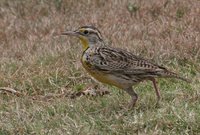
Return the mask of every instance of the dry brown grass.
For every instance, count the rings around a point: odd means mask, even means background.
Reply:
[[[106,41],[114,46],[126,49],[144,57],[151,59],[160,64],[165,65],[174,71],[180,73],[184,76],[189,76],[193,81],[192,86],[186,85],[179,83],[171,86],[161,87],[166,90],[170,89],[176,89],[174,93],[163,100],[164,105],[160,112],[151,107],[152,99],[148,99],[148,93],[152,94],[153,91],[149,92],[144,92],[140,106],[148,106],[148,109],[138,108],[133,112],[120,112],[123,110],[115,109],[128,101],[116,91],[113,96],[96,100],[80,99],[73,101],[63,98],[54,100],[50,102],[34,101],[26,97],[16,97],[9,95],[4,95],[0,93],[0,134],[12,134],[17,132],[20,134],[45,134],[43,133],[56,134],[87,133],[94,134],[98,131],[103,134],[107,132],[112,133],[119,134],[135,132],[143,134],[148,134],[177,133],[185,128],[192,123],[193,125],[183,133],[197,133],[199,127],[196,119],[199,118],[199,108],[200,48],[200,0],[141,0],[125,1],[117,0],[113,1],[93,0],[35,0],[31,1],[27,0],[0,0],[0,86],[13,88],[28,96],[45,95],[49,93],[59,94],[63,88],[68,89],[79,90],[86,86],[89,81],[89,77],[82,68],[79,61],[81,47],[77,40],[59,36],[59,33],[64,30],[71,30],[83,25],[94,25],[100,29]],[[178,106],[176,111],[184,111],[183,115],[176,112],[172,119],[164,116],[164,114],[173,111],[173,104],[183,101],[188,98],[191,112],[187,112],[188,107]],[[185,117],[191,114],[186,120],[186,126],[182,122],[174,124],[174,118]],[[147,111],[153,119],[153,123],[149,122],[149,116],[139,117]],[[106,119],[114,120],[113,124],[106,122]],[[147,89],[149,87],[140,87],[136,90]],[[146,104],[145,97],[146,95],[149,104]],[[188,122],[189,118],[193,118],[195,120]],[[156,116],[160,113],[161,120]],[[182,97],[176,100],[175,96]],[[134,119],[135,124],[129,120]],[[184,89],[190,89],[190,91],[184,91]],[[99,118],[95,118],[96,114],[98,114]],[[117,89],[111,88],[114,92]],[[114,125],[109,128],[109,124]],[[87,102],[82,105],[81,102]],[[82,114],[78,111],[84,111]],[[123,118],[127,120],[122,122]],[[127,118],[123,113],[127,114]],[[113,114],[112,109],[115,110]],[[140,120],[143,122],[136,122]]]

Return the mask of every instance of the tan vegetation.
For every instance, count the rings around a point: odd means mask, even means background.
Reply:
[[[175,134],[179,133],[186,134],[198,134],[200,131],[200,97],[199,99],[200,80],[200,0],[137,0],[127,1],[115,0],[111,1],[97,0],[15,0],[0,0],[0,87],[8,87],[18,91],[24,95],[19,97],[6,93],[0,93],[0,134],[107,134]],[[85,25],[94,25],[100,29],[106,41],[113,46],[123,48],[163,65],[184,76],[192,78],[192,84],[187,84],[183,82],[171,79],[165,80],[161,79],[159,83],[163,98],[161,106],[157,109],[154,104],[156,99],[153,90],[149,84],[135,86],[140,98],[135,110],[126,111],[126,104],[129,100],[129,96],[125,93],[113,87],[109,87],[111,94],[103,97],[92,98],[84,97],[78,98],[73,100],[65,97],[50,96],[51,98],[47,100],[41,100],[37,97],[49,95],[50,94],[55,95],[84,89],[90,82],[90,78],[83,69],[79,60],[81,53],[81,46],[78,40],[58,35],[65,30],[70,30]],[[29,97],[36,97],[36,101],[35,99]]]

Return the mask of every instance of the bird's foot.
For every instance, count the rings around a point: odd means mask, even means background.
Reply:
[[[130,102],[129,101],[128,107],[129,109],[133,109],[135,106],[138,99],[138,98],[139,97],[135,96],[133,97],[132,98]]]
[[[161,100],[161,97],[159,97],[158,96],[157,101],[155,105],[156,109],[158,107],[160,107],[161,103],[160,104]]]

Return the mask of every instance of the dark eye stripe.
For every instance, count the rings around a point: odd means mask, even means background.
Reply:
[[[86,29],[81,32],[80,30],[78,33],[84,36],[89,34],[93,34],[97,35],[100,40],[103,40],[100,32],[98,29],[86,28],[84,28]]]
[[[102,38],[100,33],[101,32],[92,30],[88,33],[92,34],[96,34],[98,37],[98,38],[102,40]]]

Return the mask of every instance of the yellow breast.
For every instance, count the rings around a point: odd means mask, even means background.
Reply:
[[[113,75],[104,73],[100,71],[96,70],[93,69],[92,65],[90,65],[90,62],[89,64],[85,57],[82,57],[81,61],[83,66],[90,75],[94,78],[100,82],[107,84],[116,86],[117,87],[122,89],[124,88],[123,84],[121,84],[119,80],[115,77]]]

